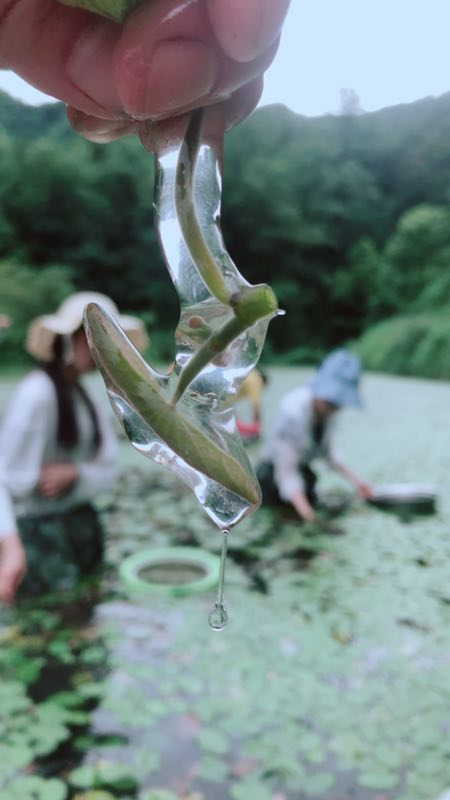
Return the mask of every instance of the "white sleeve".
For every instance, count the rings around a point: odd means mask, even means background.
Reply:
[[[111,423],[104,413],[97,409],[99,423],[101,435],[101,446],[93,459],[78,464],[79,477],[71,495],[72,499],[81,501],[94,499],[98,494],[111,488],[118,476],[118,448],[117,439]]]
[[[296,424],[296,420],[288,415],[281,413],[275,427],[272,443],[272,460],[274,468],[274,480],[281,498],[288,502],[299,491],[304,491],[304,485],[298,467],[301,455],[298,448],[297,438],[293,434]]]
[[[35,372],[26,377],[18,384],[11,397],[0,427],[0,538],[17,531],[13,500],[29,493],[38,484],[43,457],[50,432],[55,423],[55,400],[51,383],[45,375]]]
[[[335,418],[331,418],[328,423],[327,426],[324,444],[324,456],[330,467],[334,469],[339,469],[342,463],[342,460],[339,454],[336,450],[334,444]]]
[[[312,394],[308,388],[300,388],[287,394],[283,399],[281,403],[272,438],[270,456],[274,466],[274,479],[281,498],[286,501],[291,501],[293,496],[300,491],[305,491],[305,486],[300,470],[300,464],[309,462],[314,449],[312,445]]]

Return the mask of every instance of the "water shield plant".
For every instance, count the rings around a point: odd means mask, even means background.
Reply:
[[[250,285],[239,272],[225,248],[220,228],[221,164],[217,143],[209,141],[204,131],[204,110],[193,111],[182,135],[156,135],[150,123],[148,129],[156,159],[155,217],[164,258],[180,299],[180,317],[176,335],[176,360],[167,374],[159,373],[146,363],[114,320],[96,304],[88,305],[85,314],[85,325],[92,353],[105,381],[111,403],[129,439],[139,452],[170,469],[190,487],[209,516],[224,533],[260,505],[260,488],[237,429],[234,404],[241,383],[257,363],[270,319],[278,312],[276,296],[268,285]],[[137,5],[136,0],[62,0],[119,21]],[[216,609],[222,614],[223,568]],[[144,122],[141,126],[141,138],[145,145],[146,129]],[[225,535],[222,550],[224,560],[227,547]]]

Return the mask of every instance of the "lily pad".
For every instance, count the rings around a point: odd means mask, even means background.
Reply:
[[[20,777],[10,783],[6,790],[2,791],[2,800],[65,800],[67,796],[67,788],[63,782],[57,779],[45,779],[38,776],[27,776]]]
[[[383,790],[384,789],[392,789],[399,783],[400,779],[399,775],[392,772],[384,771],[365,772],[358,776],[358,783],[366,788]]]
[[[231,787],[230,796],[233,800],[272,800],[272,791],[263,783],[255,779],[250,779],[242,781],[242,782]]]

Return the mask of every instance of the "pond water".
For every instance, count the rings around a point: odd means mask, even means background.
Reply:
[[[348,507],[329,525],[314,531],[288,516],[260,510],[230,533],[225,596],[230,623],[223,633],[212,632],[207,620],[215,592],[180,598],[131,597],[116,575],[121,559],[141,549],[171,544],[197,546],[218,554],[221,536],[187,491],[168,474],[145,461],[122,443],[123,477],[113,495],[104,498],[103,513],[109,532],[106,569],[100,585],[59,606],[44,602],[0,615],[0,800],[178,800],[412,800],[442,800],[450,789],[450,748],[448,703],[450,684],[450,593],[447,564],[450,553],[449,384],[367,375],[363,387],[365,410],[343,412],[336,443],[345,460],[374,484],[411,481],[438,485],[438,509],[432,516],[399,516],[364,505],[350,496],[343,481],[321,468],[321,489],[325,497]],[[270,370],[262,422],[267,426],[280,396],[310,375],[303,370]],[[258,445],[250,445],[250,458],[257,459]]]

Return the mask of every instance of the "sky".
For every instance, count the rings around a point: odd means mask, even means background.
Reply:
[[[339,112],[341,101],[341,89],[353,90],[358,96],[363,111],[373,111],[383,107],[410,102],[428,96],[438,96],[450,90],[450,0],[291,0],[291,7],[284,27],[279,51],[273,64],[266,74],[265,89],[260,104],[283,103],[298,113],[310,116]],[[0,88],[27,103],[35,104],[50,100],[9,72],[0,70]]]

